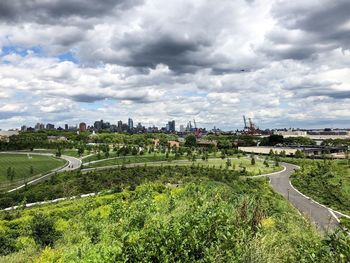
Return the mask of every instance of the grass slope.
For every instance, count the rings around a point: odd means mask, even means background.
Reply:
[[[295,162],[302,167],[292,177],[292,184],[302,192],[323,204],[350,215],[350,167],[345,160],[339,161],[341,160],[325,161],[319,160],[315,161],[309,160],[300,160]]]
[[[183,184],[177,187],[154,182],[143,184],[131,191],[127,190],[119,193],[71,201],[14,212],[0,214],[1,252],[0,262],[176,262],[329,262],[346,262],[350,257],[346,252],[350,245],[343,237],[334,237],[323,240],[307,222],[283,199],[272,191],[265,180],[234,181],[220,182],[202,178],[200,181]]]
[[[47,172],[64,165],[66,161],[47,156],[33,155],[30,154],[29,157],[25,154],[4,154],[0,153],[0,186],[3,186],[12,183],[10,179],[7,175],[7,170],[9,166],[15,170],[15,175],[13,179],[13,183],[17,181],[21,180],[25,177],[30,177],[34,175],[46,173]],[[31,165],[33,168],[33,175],[30,174],[30,169]]]
[[[113,159],[107,160],[103,160],[84,166],[84,168],[94,168],[106,166],[121,165],[125,164],[140,163],[156,162],[163,161],[167,161],[167,157],[166,159],[165,156],[129,156]],[[230,166],[228,166],[228,170],[241,170],[244,166],[247,171],[253,175],[256,175],[270,173],[282,170],[282,167],[277,167],[271,164],[268,168],[264,165],[262,161],[256,161],[255,165],[251,165],[251,161],[247,159],[241,158],[240,159],[230,158]],[[226,168],[227,158],[222,159],[215,158],[204,161],[198,158],[195,162],[183,162],[183,160],[187,160],[183,156],[180,161],[178,160],[172,160],[165,164],[170,165],[189,166],[193,164],[207,167]],[[157,164],[148,164],[151,165],[159,165]]]

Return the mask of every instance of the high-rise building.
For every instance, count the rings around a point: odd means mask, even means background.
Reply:
[[[35,126],[35,130],[41,130],[45,129],[45,125],[41,123],[37,123]]]
[[[173,120],[171,121],[169,121],[168,124],[169,126],[168,131],[171,132],[175,132],[175,121]]]
[[[67,124],[65,124],[65,130],[67,131],[69,129],[69,125]]]
[[[46,129],[49,130],[51,130],[55,129],[55,125],[53,124],[47,123],[46,125]]]
[[[98,130],[102,130],[103,126],[103,120],[99,121],[95,121],[94,126],[95,129]]]
[[[180,132],[185,132],[185,128],[184,125],[180,125]]]
[[[79,131],[82,132],[86,131],[87,126],[86,123],[82,122],[79,124]]]
[[[122,132],[122,126],[123,124],[121,120],[120,119],[117,123],[117,130],[118,132]]]
[[[132,131],[134,127],[133,125],[133,121],[130,117],[128,120],[128,128],[131,132]]]

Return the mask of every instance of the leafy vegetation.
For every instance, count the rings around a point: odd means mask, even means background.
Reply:
[[[326,205],[337,210],[342,211],[347,214],[350,214],[350,168],[346,160],[341,161],[321,160],[308,160],[302,159],[300,160],[294,160],[295,163],[301,166],[301,170],[296,171],[292,178],[293,185],[305,194]]]
[[[3,262],[224,262],[347,262],[350,258],[349,252],[350,240],[340,232],[322,239],[315,231],[283,198],[273,192],[265,179],[248,179],[244,180],[228,175],[226,171],[217,172],[216,177],[198,176],[194,169],[187,169],[181,172],[194,172],[177,178],[178,183],[149,182],[132,189],[96,197],[64,202],[57,204],[10,212],[0,213],[1,251]],[[174,178],[174,170],[152,170],[154,178]],[[164,176],[156,176],[158,171]],[[191,176],[192,180],[182,180]]]
[[[236,171],[225,169],[220,170],[212,167],[209,168],[193,164],[192,166],[163,166],[147,167],[145,166],[132,168],[126,168],[122,166],[116,169],[98,172],[92,171],[87,173],[75,172],[69,172],[55,175],[47,181],[9,193],[0,193],[0,208],[5,208],[25,202],[34,202],[54,199],[62,197],[66,197],[112,189],[112,190],[137,186],[145,182],[159,180],[165,183],[176,183],[179,181],[190,181],[194,178],[236,178],[241,175],[248,175],[247,171],[243,169]]]

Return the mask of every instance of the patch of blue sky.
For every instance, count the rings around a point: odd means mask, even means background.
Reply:
[[[100,108],[104,108],[109,106],[115,104],[115,100],[107,99],[103,99],[105,100],[101,100],[92,102],[79,102],[79,107],[86,110],[95,110]]]
[[[206,92],[196,92],[190,91],[186,91],[182,93],[183,96],[188,97],[205,97],[209,94]]]
[[[289,106],[288,102],[282,101],[279,106],[280,108],[285,109],[289,108]]]
[[[5,56],[11,54],[16,54],[23,57],[27,56],[29,54],[36,54],[38,55],[42,53],[42,47],[40,46],[35,46],[28,48],[12,45],[6,45],[8,46],[3,46],[1,49],[1,56]]]
[[[68,61],[72,62],[76,64],[80,63],[79,62],[78,58],[75,56],[74,52],[70,51],[63,53],[58,55],[57,58],[61,61]]]

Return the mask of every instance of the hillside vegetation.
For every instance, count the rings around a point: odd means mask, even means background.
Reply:
[[[8,213],[1,212],[0,228],[1,234],[0,243],[2,256],[0,261],[5,262],[260,262],[346,262],[350,259],[349,250],[350,244],[348,239],[340,233],[322,239],[308,223],[283,199],[272,191],[265,180],[246,180],[218,177],[216,181],[204,176],[178,185],[155,182],[142,184],[135,189],[90,198],[71,201]]]
[[[81,194],[94,193],[106,190],[119,191],[123,189],[129,188],[133,189],[137,186],[149,181],[158,181],[164,183],[182,183],[189,182],[203,178],[208,178],[216,180],[233,180],[237,181],[238,177],[247,173],[243,171],[231,171],[227,169],[221,169],[202,167],[198,165],[190,166],[145,166],[130,168],[121,167],[114,169],[102,171],[92,171],[87,173],[83,173],[79,170],[75,172],[67,172],[53,176],[48,180],[32,186],[23,188],[17,191],[9,193],[0,193],[0,208],[7,208],[25,202],[31,203],[39,201],[50,200],[62,197],[68,197]]]
[[[301,166],[300,170],[296,171],[292,178],[292,182],[295,187],[305,194],[320,202],[321,203],[350,215],[350,167],[346,161],[333,161],[329,160],[325,161],[319,160],[308,160],[300,161],[302,160],[295,162]]]

